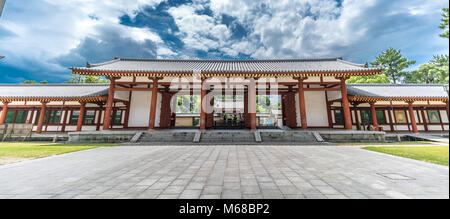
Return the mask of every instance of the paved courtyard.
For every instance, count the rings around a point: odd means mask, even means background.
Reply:
[[[449,171],[448,167],[367,151],[352,147],[311,146],[226,146],[142,147],[120,146],[122,147],[100,148],[7,165],[0,166],[0,198],[164,198],[247,198],[251,199],[268,198],[443,198],[449,198]]]

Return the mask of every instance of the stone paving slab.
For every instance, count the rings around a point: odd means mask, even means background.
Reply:
[[[102,199],[116,198],[121,199],[139,198],[148,199],[217,199],[221,198],[228,199],[292,199],[385,198],[449,198],[449,171],[448,167],[383,154],[352,147],[284,146],[163,146],[141,147],[118,147],[100,148],[18,163],[0,166],[0,198],[45,198],[64,199],[68,198],[81,199],[87,198]]]

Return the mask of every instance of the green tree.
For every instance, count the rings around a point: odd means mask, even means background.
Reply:
[[[45,80],[40,82],[38,82],[34,80],[27,80],[21,83],[24,84],[47,84],[49,83]]]
[[[435,56],[429,63],[421,65],[417,70],[412,71],[410,75],[407,76],[406,81],[409,83],[413,83],[436,84],[447,84],[449,81],[449,55],[442,55],[440,56]]]
[[[382,72],[382,74],[366,76],[354,76],[347,80],[347,83],[362,84],[378,83],[379,84],[388,84],[390,81],[388,77],[384,74]]]
[[[403,70],[407,68],[411,65],[416,63],[416,61],[410,61],[406,58],[401,55],[401,50],[397,50],[392,48],[389,48],[378,56],[374,62],[371,62],[371,65],[376,67],[383,68],[383,73],[389,78],[392,83],[398,83],[403,80],[407,74],[407,72]]]
[[[430,62],[430,63],[435,64],[439,66],[449,66],[449,55],[435,55],[434,57],[433,55],[433,59]]]
[[[110,81],[106,80],[100,76],[89,76],[75,75],[71,75],[71,79],[68,81],[67,81],[63,83],[74,84],[84,84],[91,83],[95,84],[102,83],[110,83],[108,82]]]
[[[271,111],[271,102],[269,97],[265,95],[257,95],[256,98],[256,112],[259,113],[270,113]]]
[[[177,109],[176,109],[178,113],[200,113],[200,109],[201,101],[200,95],[179,95],[177,101]]]
[[[439,27],[439,28],[444,30],[444,33],[440,34],[440,36],[445,38],[449,38],[449,8],[444,8],[443,10],[441,22],[442,22]]]

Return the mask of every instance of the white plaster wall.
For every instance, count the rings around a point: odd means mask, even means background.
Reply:
[[[96,126],[83,126],[82,129],[82,131],[95,131],[96,130]]]
[[[443,124],[444,123],[448,123],[449,122],[446,110],[441,110],[440,112]]]
[[[385,131],[390,131],[390,126],[388,125],[382,125],[378,126],[380,127]]]
[[[114,97],[117,99],[124,100],[128,100],[129,98],[129,91],[117,91],[114,93]]]
[[[329,91],[327,92],[328,94],[328,100],[334,100],[339,99],[343,96],[341,96],[341,92],[339,91]]]
[[[429,130],[434,131],[442,131],[442,126],[440,125],[433,125],[429,124],[428,127]]]
[[[305,99],[307,118],[307,122],[308,126],[314,127],[315,126],[328,126],[328,122],[327,109],[325,93],[324,91],[305,91]]]
[[[8,104],[9,105],[12,106],[10,105],[14,106],[21,105],[25,105],[25,101],[14,101]]]
[[[100,123],[103,124],[104,116],[104,111],[103,110],[99,112],[100,118]]]
[[[136,81],[139,82],[151,82],[153,81],[147,78],[149,77],[136,77]]]
[[[408,131],[408,125],[396,125],[398,126],[394,125],[394,129],[398,130],[399,131]]]
[[[323,79],[324,82],[339,82],[341,81],[335,78],[336,77],[328,76],[324,76]]]
[[[122,77],[119,79],[115,81],[117,82],[132,82],[133,81],[133,77]]]
[[[37,119],[37,111],[34,111],[32,117],[31,122],[34,124]]]
[[[157,95],[157,99],[156,114],[155,123],[155,127],[159,127],[160,123],[161,108],[162,98],[162,94],[158,93]]]
[[[38,101],[29,101],[28,100],[27,105],[40,105],[42,104]]]
[[[150,107],[151,99],[151,91],[134,91],[132,94],[130,109],[129,122],[129,126],[132,127],[144,127],[148,126],[149,120]]]
[[[308,79],[303,82],[320,82],[320,77],[308,77]]]
[[[414,116],[417,124],[418,122],[419,124],[419,116],[417,111],[415,109],[414,111]]]
[[[47,129],[48,132],[53,131],[61,131],[62,128],[59,126],[55,126],[51,125],[53,126],[48,126]],[[45,131],[45,127],[43,127],[43,133]]]
[[[72,132],[76,131],[76,126],[70,126],[66,125],[65,131],[68,132]],[[84,130],[84,127],[83,128]]]

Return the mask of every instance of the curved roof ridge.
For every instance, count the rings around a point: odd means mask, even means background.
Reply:
[[[312,61],[336,61],[342,59],[339,57],[335,57],[337,58],[307,58],[285,59],[169,59],[147,58],[117,58],[117,60],[123,61],[152,61],[159,62],[157,61],[164,62],[291,62]],[[105,63],[108,64],[110,63]],[[94,67],[93,65],[91,64]]]
[[[115,56],[113,60],[112,60],[100,63],[91,63],[87,62],[86,64],[86,68],[95,67],[97,67],[105,65],[114,63],[120,61],[120,58],[116,57]]]
[[[339,59],[339,57],[336,61],[351,65],[353,65],[359,67],[366,67],[366,65],[364,64],[359,64],[343,60],[344,59]],[[373,67],[368,67],[366,68],[372,68],[377,69],[379,68]]]

